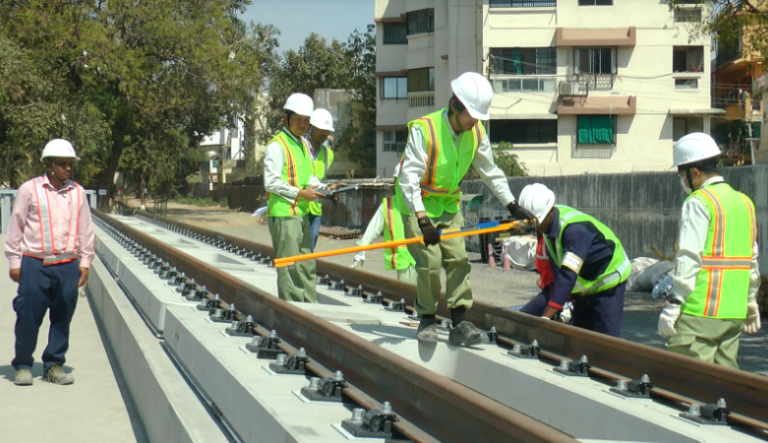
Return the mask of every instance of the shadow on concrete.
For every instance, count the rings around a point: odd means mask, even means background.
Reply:
[[[11,364],[10,364],[0,366],[0,376],[9,381],[12,382],[14,381],[15,370]],[[42,362],[34,362],[33,364],[32,371],[33,377],[42,377],[44,371]],[[65,364],[62,368],[63,368],[66,373],[71,373],[74,368],[69,366]]]

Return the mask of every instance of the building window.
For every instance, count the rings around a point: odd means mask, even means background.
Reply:
[[[675,89],[698,89],[698,79],[675,79]]]
[[[578,3],[579,6],[612,6],[613,4],[613,0],[579,0]]]
[[[578,70],[579,74],[616,74],[615,52],[615,48],[607,47],[605,48],[577,48],[575,51],[575,64]]]
[[[490,0],[489,7],[492,8],[514,8],[537,7],[556,7],[556,0]]]
[[[685,135],[696,132],[703,132],[703,117],[696,116],[694,117],[677,117],[673,118],[673,141],[677,141]]]
[[[388,45],[403,44],[407,44],[407,25],[404,23],[397,23],[393,24],[387,23],[383,25],[383,30],[384,34],[383,39],[383,44]]]
[[[434,67],[429,67],[427,68],[423,68],[408,70],[407,79],[408,92],[417,92],[434,91]]]
[[[674,21],[677,23],[697,23],[701,22],[702,18],[702,10],[699,8],[676,8],[674,11]]]
[[[600,144],[616,144],[616,116],[594,115],[580,115],[577,119],[577,143],[581,145]]]
[[[498,79],[494,80],[494,91],[498,93],[515,92],[532,92],[547,93],[554,92],[556,87],[557,82],[555,78],[541,78],[533,77],[531,78]]]
[[[408,12],[407,15],[407,35],[414,35],[434,32],[434,8],[429,8],[420,10]]]
[[[545,144],[557,142],[557,120],[553,119],[549,120],[545,119],[523,119],[519,120],[490,120],[489,140],[494,144],[504,142],[510,142],[514,144]]]
[[[492,66],[494,74],[537,75],[555,75],[557,70],[556,48],[552,47],[544,47],[542,48],[491,48]]]
[[[382,79],[381,86],[381,99],[401,99],[407,98],[407,88],[408,86],[407,77],[387,77]]]
[[[673,48],[673,72],[704,72],[704,67],[703,46],[677,46]]]
[[[407,130],[399,130],[397,131],[383,131],[383,152],[403,152],[405,148],[407,137]]]
[[[606,47],[604,48],[575,48],[574,53],[574,63],[580,85],[587,90],[610,90],[613,86],[614,77],[616,73],[616,48]]]

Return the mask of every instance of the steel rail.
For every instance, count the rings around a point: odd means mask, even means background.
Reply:
[[[467,311],[467,318],[482,328],[496,327],[500,336],[525,344],[537,339],[546,359],[577,359],[586,354],[592,367],[590,371],[597,376],[615,379],[636,379],[647,373],[653,384],[652,395],[675,402],[704,404],[715,403],[721,398],[725,399],[730,410],[729,421],[734,425],[754,428],[768,438],[768,384],[765,377],[749,372],[736,370],[678,355],[667,351],[542,319],[480,301],[475,299],[472,309]],[[324,261],[316,260],[318,276],[326,274],[336,280],[344,280],[345,284],[353,287],[362,286],[365,291],[374,293],[380,291],[386,297],[393,300],[405,299],[406,303],[413,305],[416,297],[415,286],[375,274]],[[197,226],[162,218],[163,222],[252,251],[271,256],[275,253],[271,247]],[[449,315],[442,296],[437,314]],[[155,218],[152,214],[141,212],[144,217]],[[612,372],[623,376],[611,376]]]
[[[562,432],[541,423],[502,404],[338,327],[290,303],[284,301],[166,244],[97,210],[92,210],[96,216],[140,244],[152,253],[188,275],[193,275],[198,283],[219,294],[227,303],[235,303],[240,311],[251,315],[263,327],[276,330],[281,337],[296,347],[305,347],[313,365],[318,361],[323,367],[317,369],[319,374],[331,374],[327,367],[342,371],[349,382],[372,398],[390,402],[401,420],[393,425],[397,430],[416,441],[513,442],[577,442],[573,438]],[[355,394],[355,389],[346,394]]]

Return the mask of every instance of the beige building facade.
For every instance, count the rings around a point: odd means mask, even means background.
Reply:
[[[530,174],[539,176],[667,170],[672,162],[673,141],[692,131],[710,132],[710,117],[725,112],[710,105],[710,38],[693,34],[691,24],[709,13],[694,3],[672,12],[664,1],[646,0],[376,0],[378,101],[377,124],[377,174],[389,177],[405,146],[407,122],[447,105],[451,94],[449,81],[466,71],[480,72],[490,78],[496,92],[491,107],[491,120],[485,123],[493,145],[504,143],[526,166]]]

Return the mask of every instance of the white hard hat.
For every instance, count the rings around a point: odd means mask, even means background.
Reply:
[[[673,168],[707,159],[719,157],[722,153],[720,149],[714,140],[710,135],[699,132],[686,135],[677,141],[674,147],[673,154],[674,163],[671,168]]]
[[[474,72],[466,72],[451,82],[451,88],[454,94],[464,105],[471,116],[476,119],[482,120],[486,120],[490,119],[489,109],[493,95],[493,90],[491,84],[486,78],[479,74]]]
[[[297,114],[309,117],[312,117],[314,109],[314,104],[312,98],[303,93],[292,93],[287,99],[283,108],[285,110],[290,110]]]
[[[65,158],[73,158],[76,160],[80,160],[75,151],[72,145],[69,141],[62,139],[53,139],[46,144],[42,152],[41,161],[48,157]]]
[[[519,196],[519,205],[530,213],[541,223],[555,205],[555,194],[545,185],[538,183],[534,183],[524,187]]]
[[[315,127],[323,130],[334,131],[333,122],[333,118],[331,114],[328,110],[322,108],[318,108],[314,110],[314,111],[310,120],[310,124]]]

